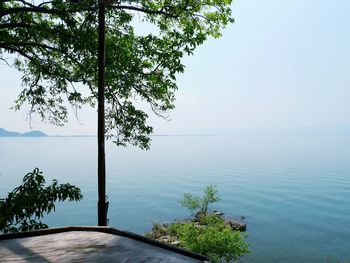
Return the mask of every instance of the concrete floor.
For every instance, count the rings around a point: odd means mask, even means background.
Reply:
[[[125,263],[130,262],[134,263],[141,262],[166,262],[170,263],[175,262],[179,263],[202,262],[198,260],[158,247],[132,239],[112,234],[98,232],[74,231],[30,237],[0,240],[0,262],[26,262],[30,263],[65,262],[116,262]]]

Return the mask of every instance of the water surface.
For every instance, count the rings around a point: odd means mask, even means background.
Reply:
[[[247,224],[252,253],[243,262],[350,262],[350,137],[345,136],[164,136],[153,138],[151,151],[142,151],[135,148],[120,148],[108,142],[107,147],[107,190],[110,202],[109,217],[111,226],[143,234],[150,229],[152,222],[157,221],[161,222],[190,216],[178,203],[184,192],[200,194],[203,188],[210,184],[217,184],[222,201],[214,207],[232,216],[244,216]],[[81,187],[85,199],[80,203],[58,205],[55,213],[48,216],[45,220],[50,226],[79,225],[96,225],[97,193],[96,138],[0,138],[0,196],[3,196],[19,184],[22,177],[36,166],[43,170],[47,180],[57,179],[61,182],[69,182]]]

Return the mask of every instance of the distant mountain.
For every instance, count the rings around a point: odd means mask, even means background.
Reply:
[[[32,131],[24,133],[21,133],[12,131],[8,131],[2,128],[0,128],[0,137],[46,137],[48,136],[44,133],[40,131]]]
[[[23,137],[46,137],[49,136],[44,133],[40,131],[31,131],[29,132],[24,133],[20,136]]]
[[[17,132],[8,131],[2,128],[0,128],[0,137],[19,137],[21,134]]]

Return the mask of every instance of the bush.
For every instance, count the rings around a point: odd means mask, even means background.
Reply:
[[[220,219],[209,216],[206,220],[208,225],[197,225],[193,222],[183,223],[185,224],[178,223],[173,225],[172,228],[177,230],[176,231],[180,241],[180,245],[188,249],[193,252],[201,254],[209,258],[213,262],[219,262],[222,260],[229,262],[234,259],[235,260],[239,259],[243,255],[249,252],[248,245],[244,239],[246,236],[237,231],[233,231],[229,226],[225,225],[224,221]]]
[[[26,231],[47,228],[48,226],[40,221],[43,216],[55,210],[55,201],[80,201],[83,197],[79,188],[69,184],[58,184],[57,180],[53,180],[52,184],[44,188],[45,180],[40,170],[36,167],[34,171],[24,176],[22,185],[21,185],[8,194],[6,198],[0,200],[0,233],[8,233]]]
[[[193,252],[201,254],[209,258],[210,262],[218,262],[236,260],[245,254],[249,252],[249,246],[245,241],[246,235],[232,229],[230,223],[226,221],[218,215],[212,213],[208,213],[208,206],[213,203],[219,201],[218,191],[215,185],[210,185],[205,188],[203,197],[194,197],[188,193],[184,194],[184,198],[180,202],[181,205],[189,209],[195,217],[193,220],[184,220],[168,224],[154,223],[151,232],[146,234],[146,236],[160,241],[165,243],[176,244]]]

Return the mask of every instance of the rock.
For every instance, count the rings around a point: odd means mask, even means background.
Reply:
[[[164,236],[160,236],[162,237],[158,238],[159,241],[165,243],[169,243],[171,239],[172,238],[168,235]]]
[[[205,213],[201,211],[198,211],[194,216],[195,220],[197,221],[201,221],[201,218],[206,215],[205,214]]]
[[[179,246],[180,242],[180,241],[177,240],[170,243],[172,245]]]
[[[242,231],[240,232],[246,231],[247,225],[243,222],[235,220],[228,220],[228,222],[230,226],[232,229],[233,230],[238,231]]]
[[[213,213],[218,216],[220,216],[224,215],[224,213],[219,211],[214,210]]]

